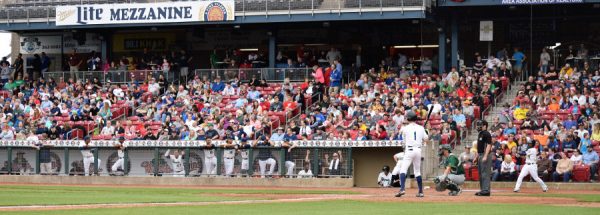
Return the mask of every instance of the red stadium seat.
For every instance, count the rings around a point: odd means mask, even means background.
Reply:
[[[590,176],[590,166],[588,165],[576,165],[573,167],[572,176],[572,180],[576,182],[586,182],[589,180]]]

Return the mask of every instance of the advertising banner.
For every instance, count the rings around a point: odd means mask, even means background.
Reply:
[[[584,0],[502,0],[500,4],[507,5],[517,5],[524,4],[528,5],[541,4],[567,4],[580,3],[584,3]]]
[[[153,3],[119,4],[100,4],[82,5],[60,6],[56,7],[56,26],[62,26],[85,25],[94,25],[129,24],[158,23],[204,22],[219,21],[231,21],[235,19],[235,3],[233,0],[225,1],[197,1],[175,2]]]
[[[61,54],[64,48],[64,53],[70,53],[74,49],[81,53],[87,53],[92,51],[101,52],[101,42],[98,38],[98,35],[93,33],[86,33],[84,41],[77,41],[71,32],[67,32],[61,35],[20,35],[20,53],[27,55],[30,54],[39,54],[44,51],[47,54]]]

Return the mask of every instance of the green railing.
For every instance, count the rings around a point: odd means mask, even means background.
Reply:
[[[93,154],[93,162],[89,167],[89,173],[102,176],[115,175],[156,176],[182,176],[192,177],[203,176],[230,176],[251,177],[255,176],[278,177],[299,177],[298,173],[307,167],[312,173],[312,177],[352,177],[353,173],[352,154],[352,149],[359,147],[398,147],[402,144],[398,141],[295,141],[291,143],[297,146],[288,154],[293,159],[286,159],[287,148],[281,147],[282,142],[274,142],[274,146],[268,147],[259,147],[241,146],[237,149],[224,148],[224,141],[213,141],[214,146],[208,149],[205,141],[127,141],[122,166],[113,171],[113,164],[119,160],[117,150],[114,146],[118,141],[92,141],[89,148]],[[84,141],[62,141],[42,141],[36,143],[45,144],[39,150],[33,146],[36,142],[22,141],[0,141],[0,174],[31,175],[37,174],[60,175],[84,175],[83,158],[79,145]],[[177,161],[165,156],[167,149],[172,156],[177,149],[183,156],[179,167]],[[335,153],[341,156],[341,160],[332,163]],[[233,157],[227,156],[228,150],[233,150]],[[173,171],[184,167],[184,171]],[[232,162],[234,167],[229,167]],[[271,163],[275,163],[271,169]]]

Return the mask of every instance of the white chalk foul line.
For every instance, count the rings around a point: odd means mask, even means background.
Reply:
[[[121,208],[136,207],[159,206],[198,206],[224,204],[240,204],[263,203],[299,202],[308,201],[336,200],[341,199],[352,199],[369,197],[372,195],[324,195],[320,197],[295,198],[277,199],[255,200],[239,200],[207,202],[183,202],[143,203],[116,203],[94,204],[63,205],[35,205],[13,206],[0,206],[0,211],[23,210],[68,210],[77,209],[100,208]]]

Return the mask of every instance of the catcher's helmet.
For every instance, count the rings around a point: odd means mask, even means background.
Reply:
[[[408,121],[415,121],[417,120],[417,116],[415,112],[412,111],[408,111],[407,113],[407,117],[406,117]]]

